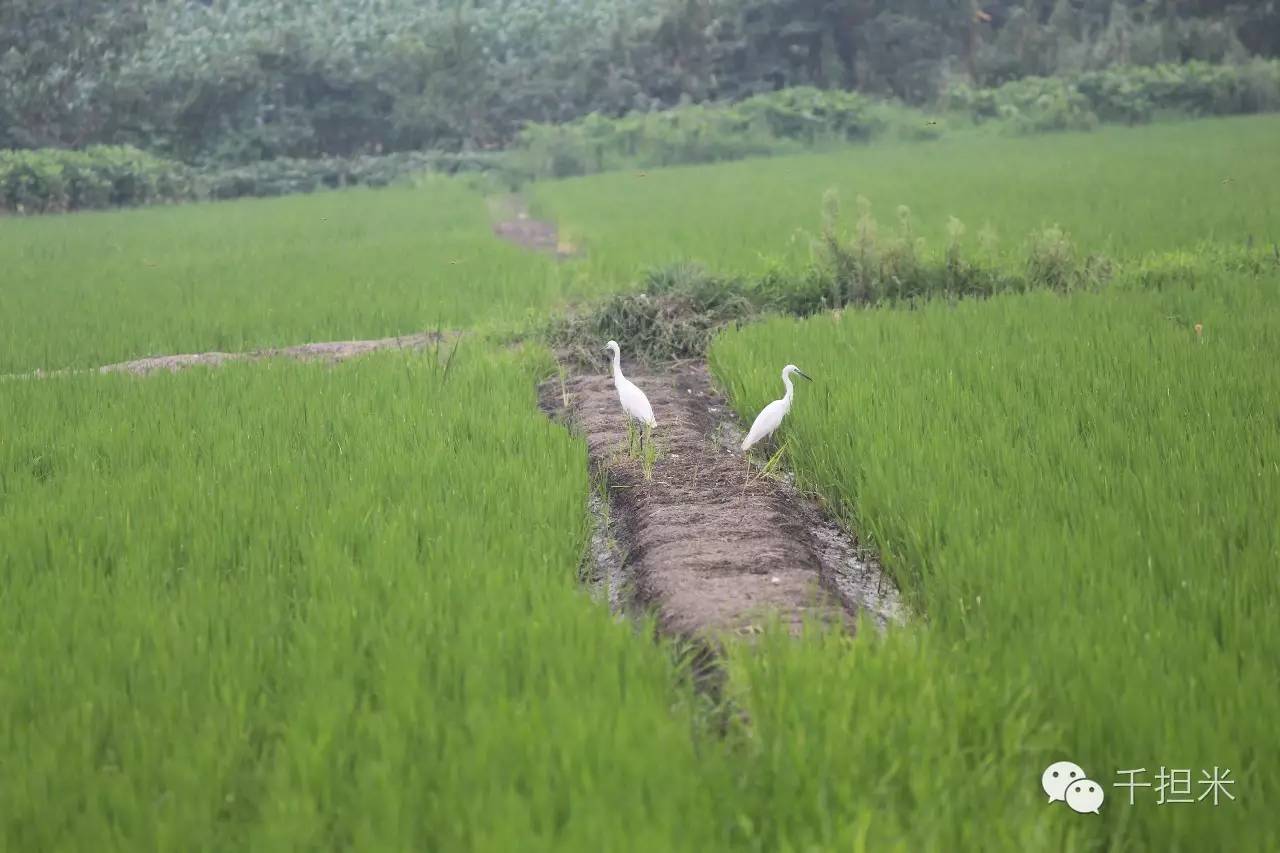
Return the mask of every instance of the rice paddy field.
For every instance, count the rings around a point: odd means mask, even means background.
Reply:
[[[983,250],[1011,262],[1019,259],[1028,234],[1035,228],[1058,225],[1084,250],[1121,258],[1207,245],[1273,241],[1280,212],[1280,147],[1275,144],[1280,122],[1273,116],[1246,117],[1018,138],[970,136],[944,142],[854,149],[827,154],[594,176],[538,185],[530,193],[537,209],[552,218],[591,253],[587,263],[595,278],[630,280],[644,266],[695,259],[720,272],[756,272],[774,265],[789,267],[808,257],[809,235],[819,227],[820,199],[829,188],[838,191],[852,228],[857,196],[865,197],[884,226],[894,226],[899,205],[910,207],[918,235],[934,253],[942,253],[951,216],[963,223],[973,248],[986,231]]]
[[[1280,119],[1262,116],[1021,139],[969,139],[578,179],[527,188],[535,212],[555,219],[586,256],[562,263],[495,240],[481,194],[444,180],[404,189],[0,222],[0,373],[87,366],[147,355],[392,335],[442,327],[466,332],[458,347],[373,355],[334,366],[271,360],[147,377],[84,374],[0,382],[0,850],[189,850],[1278,850],[1273,804],[1280,795],[1280,574],[1280,271],[1268,254],[1280,235]],[[640,621],[620,620],[578,583],[591,534],[586,443],[539,412],[535,388],[557,365],[535,339],[510,347],[508,329],[630,284],[645,267],[681,259],[740,274],[802,266],[829,187],[850,205],[862,194],[888,227],[907,204],[930,253],[940,254],[952,215],[994,263],[1017,266],[1031,229],[1060,223],[1081,251],[1110,257],[1116,273],[1100,288],[769,318],[718,334],[709,365],[744,421],[779,394],[778,370],[790,361],[811,374],[782,430],[784,466],[878,551],[911,608],[906,625],[886,632],[776,631],[724,648],[722,689],[708,694],[693,676],[690,649]],[[1078,814],[1041,791],[1042,770],[1073,760],[1106,790],[1099,814]],[[1158,788],[1160,768],[1189,772],[1189,802]],[[1226,770],[1231,781],[1214,805],[1201,774]],[[1122,771],[1141,769],[1131,804]]]
[[[6,220],[0,230],[0,264],[5,282],[0,294],[0,373],[97,365],[145,355],[218,350],[229,351],[321,340],[382,337],[430,329],[460,327],[489,318],[518,316],[530,308],[548,308],[559,296],[554,262],[493,239],[484,199],[457,183],[440,180],[415,189],[361,191],[42,218]]]
[[[895,813],[901,802],[926,803],[943,825],[961,826],[998,804],[1030,800],[1029,812],[973,824],[965,848],[1047,849],[1058,846],[1025,833],[999,837],[1043,809],[1025,783],[1058,754],[1071,757],[1108,788],[1107,823],[1084,825],[1092,844],[1143,849],[1215,849],[1230,837],[1240,849],[1268,849],[1277,840],[1265,804],[1280,794],[1272,767],[1280,756],[1274,725],[1280,692],[1262,687],[1280,680],[1280,633],[1270,616],[1280,605],[1280,409],[1280,371],[1266,366],[1280,347],[1278,281],[1224,276],[1193,290],[1158,293],[1130,289],[1064,298],[1043,293],[920,310],[846,313],[840,320],[777,321],[722,336],[711,357],[746,417],[774,395],[777,378],[764,365],[793,360],[816,378],[806,407],[794,410],[788,453],[800,477],[841,506],[870,535],[929,621],[916,646],[816,658],[800,653],[775,663],[786,700],[774,699],[779,731],[805,728],[813,738],[787,756],[798,767],[820,760],[881,771],[878,793],[850,792],[847,809],[875,803],[867,818]],[[1141,794],[1129,807],[1121,770],[1164,767],[1233,769],[1237,801],[1178,807]],[[852,682],[869,690],[840,723],[802,709],[825,707],[833,685]],[[900,700],[869,729],[866,707],[895,694]],[[867,672],[865,657],[888,653],[893,665]],[[913,684],[917,702],[895,692]],[[935,764],[929,755],[969,758]],[[1187,317],[1209,330],[1197,337]]]

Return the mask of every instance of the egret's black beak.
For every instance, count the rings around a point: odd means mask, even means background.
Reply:
[[[798,369],[795,370],[796,374],[808,381],[814,381],[809,376]]]

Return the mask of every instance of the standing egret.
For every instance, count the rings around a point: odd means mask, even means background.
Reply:
[[[811,382],[813,380],[793,364],[787,364],[782,371],[781,377],[786,390],[783,398],[770,403],[758,414],[741,446],[745,454],[751,447],[772,434],[780,425],[790,409],[794,393],[794,388],[790,377],[793,373]],[[747,475],[748,481],[750,476],[750,462],[748,457],[747,464]]]
[[[614,383],[622,406],[630,419],[638,420],[650,428],[656,427],[657,423],[650,404],[645,394],[633,383],[623,375],[620,365],[620,350],[616,341],[610,340],[604,348],[612,352],[612,371]]]

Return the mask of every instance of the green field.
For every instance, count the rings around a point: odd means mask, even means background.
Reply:
[[[586,532],[583,448],[534,407],[532,379],[547,365],[463,349],[446,376],[431,358],[374,357],[338,370],[278,363],[147,379],[89,377],[0,385],[0,521],[3,655],[0,659],[0,748],[6,779],[0,790],[0,834],[7,849],[427,849],[601,849],[622,833],[644,847],[705,846],[710,793],[691,733],[695,706],[670,655],[615,621],[577,588],[574,571]],[[671,797],[672,778],[687,779],[683,796]]]
[[[5,221],[0,229],[0,372],[90,366],[147,355],[222,350],[340,339],[375,338],[442,327],[458,327],[489,318],[519,316],[529,307],[548,308],[559,296],[555,262],[493,240],[483,198],[459,184],[441,180],[416,190],[352,191],[310,196]]]
[[[1033,780],[1057,756],[1070,756],[1109,787],[1107,820],[1080,825],[1089,840],[1156,849],[1272,849],[1280,840],[1266,804],[1280,794],[1280,745],[1271,722],[1280,712],[1280,652],[1280,632],[1269,615],[1279,607],[1280,401],[1280,306],[1276,280],[1221,277],[1193,290],[1159,293],[1125,290],[1066,298],[1041,293],[923,310],[849,313],[840,319],[780,320],[721,336],[711,359],[747,418],[777,393],[776,365],[794,361],[813,377],[790,418],[788,454],[802,480],[837,504],[871,537],[927,622],[915,645],[844,657],[795,651],[784,666],[785,703],[773,699],[780,731],[807,730],[804,749],[787,751],[795,770],[820,760],[863,769],[869,786],[845,793],[850,810],[863,806],[904,835],[950,847],[1036,849],[1046,810]],[[1158,807],[1147,797],[1128,807],[1117,770],[1161,767],[1232,768],[1238,800],[1218,808]],[[927,804],[939,827],[951,829],[982,813],[965,837],[914,827],[906,802]],[[830,683],[857,683],[869,702],[844,705],[845,719],[830,719]],[[878,696],[926,696],[928,701],[901,701],[869,727],[866,708]],[[821,728],[802,709],[823,708]],[[821,792],[826,803],[843,799],[835,787]]]
[[[472,330],[455,353],[381,354],[331,368],[272,361],[147,378],[86,375],[0,384],[0,849],[967,850],[1263,850],[1280,848],[1270,804],[1280,795],[1280,634],[1271,615],[1280,603],[1280,273],[1267,254],[1280,236],[1280,120],[1265,116],[1022,139],[970,138],[537,184],[526,192],[588,255],[561,265],[493,239],[482,196],[460,184],[0,222],[0,373],[97,364],[136,356],[387,335],[443,327]],[[719,334],[708,360],[744,420],[779,393],[778,370],[791,361],[811,375],[783,429],[789,468],[876,547],[912,605],[910,624],[885,636],[767,633],[756,646],[729,647],[720,704],[693,687],[682,649],[612,615],[576,581],[589,534],[585,445],[537,411],[534,384],[556,368],[536,340],[517,350],[485,335],[631,283],[643,268],[684,259],[736,274],[803,267],[827,188],[870,199],[886,228],[907,204],[934,260],[952,215],[993,263],[1016,267],[1032,229],[1059,222],[1083,251],[1111,256],[1116,274],[1098,289],[769,319]],[[1231,770],[1235,800],[1158,806],[1149,788],[1130,807],[1118,770],[1176,768]],[[1046,805],[1039,772],[1064,757],[1082,764],[1107,790],[1101,816]],[[1253,263],[1224,268],[1225,250],[1250,252]]]
[[[990,230],[996,255],[1017,257],[1032,229],[1057,224],[1085,250],[1120,258],[1211,243],[1242,245],[1251,238],[1266,243],[1275,239],[1280,212],[1280,185],[1272,178],[1280,169],[1280,117],[1258,117],[1103,130],[1092,133],[1015,138],[976,136],[946,141],[854,149],[831,154],[744,161],[709,167],[686,167],[640,173],[625,172],[537,185],[532,194],[538,209],[557,220],[590,253],[589,266],[597,278],[631,280],[643,267],[679,260],[698,260],[719,271],[755,272],[774,264],[791,266],[809,256],[809,238],[820,226],[820,199],[826,190],[836,188],[853,218],[855,197],[868,198],[882,224],[894,224],[898,205],[909,206],[920,233],[935,253],[942,252],[949,217],[961,219],[973,244],[984,229]]]

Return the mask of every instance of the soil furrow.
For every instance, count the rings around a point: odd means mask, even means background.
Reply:
[[[492,221],[492,230],[495,236],[526,249],[553,255],[562,260],[577,255],[575,247],[562,239],[556,223],[535,219],[529,214],[526,201],[518,195],[506,195],[490,198],[488,202]]]
[[[378,351],[395,349],[422,350],[452,336],[451,333],[424,332],[409,335],[377,339],[310,343],[287,347],[265,348],[233,353],[217,352],[153,356],[86,369],[37,370],[30,373],[2,375],[0,379],[38,379],[59,376],[93,373],[127,373],[144,376],[162,371],[175,372],[197,366],[217,366],[236,361],[255,361],[270,358],[289,358],[302,361],[321,361],[336,363]]]
[[[733,438],[736,425],[724,400],[715,390],[704,365],[684,365],[663,373],[630,377],[647,393],[658,422],[655,438],[659,453],[647,478],[643,463],[628,453],[626,421],[610,377],[604,374],[545,382],[540,395],[545,410],[564,419],[585,437],[593,470],[607,478],[611,528],[621,545],[623,577],[636,605],[654,610],[663,632],[708,640],[722,633],[754,634],[773,616],[797,634],[807,620],[853,628],[855,615],[866,611],[880,626],[903,618],[896,589],[873,562],[861,560],[858,545],[824,515],[817,504],[780,479],[753,474],[748,481],[745,464]]]

